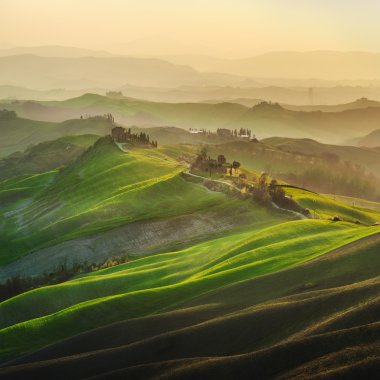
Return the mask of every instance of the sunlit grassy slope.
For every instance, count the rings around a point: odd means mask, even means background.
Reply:
[[[226,196],[220,193],[212,192],[201,186],[187,182],[181,176],[181,172],[187,168],[159,150],[137,148],[128,153],[123,153],[107,139],[103,139],[71,165],[59,173],[46,174],[38,177],[18,178],[0,182],[0,196],[11,198],[6,210],[14,210],[9,214],[3,214],[0,220],[4,227],[3,236],[4,243],[0,249],[1,254],[0,263],[5,263],[30,250],[62,241],[110,229],[124,224],[146,219],[162,218],[195,212],[215,207],[233,207],[236,200],[228,200]],[[36,180],[41,177],[39,188],[25,189],[25,181]],[[26,195],[19,203],[17,196],[20,192]],[[44,178],[49,180],[41,183]]]
[[[334,197],[318,194],[308,191],[292,188],[286,188],[286,193],[292,196],[295,201],[305,208],[309,209],[312,215],[317,214],[315,215],[324,218],[330,219],[336,216],[340,217],[343,220],[353,222],[359,221],[358,222],[366,224],[371,224],[380,221],[380,212],[368,207],[373,203],[376,204],[375,202],[370,202],[362,201],[368,208],[359,207],[351,203],[353,202],[348,203],[346,199],[351,199],[352,202],[355,198],[346,198],[348,197],[334,199]],[[355,204],[361,204],[359,198]]]
[[[337,223],[315,220],[293,221],[258,231],[248,231],[205,242],[183,250],[161,254],[144,258],[111,268],[89,274],[63,284],[41,288],[21,295],[0,304],[0,314],[2,330],[0,330],[0,350],[2,358],[31,350],[90,329],[120,320],[152,314],[209,291],[237,282],[278,271],[287,267],[302,263],[343,245],[374,233],[379,229],[375,227],[369,228],[346,223]]]
[[[358,207],[368,209],[375,210],[380,212],[380,202],[368,201],[363,199],[352,197],[337,195],[326,194],[331,199],[346,203],[354,207]]]

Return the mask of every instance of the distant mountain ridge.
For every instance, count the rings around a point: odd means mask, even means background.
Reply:
[[[0,56],[6,56],[23,55],[27,54],[36,55],[43,57],[69,57],[73,58],[84,57],[110,57],[115,55],[103,50],[95,50],[80,48],[66,46],[50,45],[45,46],[41,46],[19,47],[4,49],[0,49]]]
[[[260,138],[275,136],[283,136],[297,138],[311,138],[330,143],[343,143],[350,138],[355,138],[378,128],[380,120],[380,107],[369,107],[330,112],[309,112],[289,110],[275,103],[265,103],[249,108],[239,104],[229,103],[210,104],[204,103],[174,103],[152,102],[130,98],[115,98],[93,94],[86,94],[79,97],[63,101],[38,102],[24,101],[6,101],[0,102],[0,109],[7,109],[16,111],[21,117],[52,122],[61,122],[68,119],[76,119],[86,115],[102,115],[108,113],[112,113],[118,123],[125,125],[135,125],[143,127],[166,126],[174,126],[186,129],[191,128],[202,128],[212,130],[219,128],[249,128]],[[93,133],[91,130],[85,133]]]
[[[209,73],[202,73],[186,65],[178,65],[159,59],[114,56],[100,57],[83,56],[77,57],[45,57],[29,54],[0,56],[0,84],[40,89],[63,88],[69,89],[98,88],[106,88],[110,89],[117,88],[127,84],[137,86],[148,86],[168,88],[184,85],[200,86],[211,85],[238,85],[242,84],[249,85],[251,81],[246,77],[241,77],[229,74]]]
[[[232,74],[244,75],[256,78],[296,78],[300,79],[315,78],[331,80],[350,80],[367,79],[369,80],[380,79],[380,53],[354,52],[320,51],[298,52],[279,52],[271,52],[249,58],[239,59],[217,59],[213,57],[201,56],[171,56],[163,57],[168,61],[179,64],[185,61],[190,65],[199,70],[207,71],[214,70],[217,66],[219,71]]]

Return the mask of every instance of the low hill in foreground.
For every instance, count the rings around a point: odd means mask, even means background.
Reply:
[[[79,377],[155,379],[159,374],[168,378],[187,379],[201,377],[227,379],[258,373],[264,378],[273,378],[281,374],[285,378],[304,377],[304,373],[330,371],[334,374],[344,371],[372,374],[374,364],[366,359],[377,356],[379,293],[379,226],[369,226],[380,217],[379,212],[343,203],[305,190],[286,188],[287,193],[303,206],[317,205],[316,216],[323,218],[338,214],[343,221],[320,219],[295,220],[300,216],[274,207],[265,208],[236,190],[212,190],[202,184],[207,180],[188,175],[183,155],[194,153],[194,148],[175,145],[149,149],[131,145],[125,153],[108,136],[98,140],[93,146],[63,169],[12,177],[0,182],[0,224],[3,234],[0,255],[0,283],[15,276],[53,276],[58,267],[70,275],[61,283],[39,287],[0,302],[0,378],[49,378],[66,379],[74,374]],[[88,143],[88,136],[77,136],[64,139],[84,146]]]
[[[364,370],[369,364],[367,358],[377,356],[379,270],[376,258],[380,243],[378,229],[315,220],[290,222],[252,234],[251,230],[210,241],[188,249],[149,257],[86,275],[65,284],[38,289],[0,304],[1,313],[0,350],[2,358],[13,357],[26,352],[36,351],[9,364],[0,371],[0,378],[43,377],[55,374],[56,378],[64,378],[73,370],[79,378],[91,376],[103,377],[124,378],[127,374],[135,378],[153,379],[158,374],[177,379],[195,378],[201,373],[208,378],[232,379],[237,373],[246,378],[253,371],[268,379],[280,374],[287,378],[304,374],[312,368],[314,373],[356,371]],[[40,307],[28,308],[31,303]],[[55,342],[48,348],[41,347]]]

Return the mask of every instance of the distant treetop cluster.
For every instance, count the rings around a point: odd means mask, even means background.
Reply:
[[[231,138],[247,140],[251,141],[258,142],[251,130],[247,128],[234,129],[218,128],[216,132],[204,129],[198,129],[190,128],[189,130],[191,134],[198,134],[210,137],[216,136],[224,138]]]
[[[283,110],[283,107],[277,102],[265,101],[263,101],[253,106],[252,109],[261,110],[259,109],[266,110]]]
[[[108,91],[110,92],[106,92],[106,96],[112,98],[123,98],[124,96],[122,92],[120,91]]]
[[[87,115],[83,116],[82,114],[80,117],[81,119],[96,120],[103,120],[108,121],[112,124],[115,124],[115,121],[113,115],[110,113],[106,113],[108,114],[100,115],[93,115],[95,116]]]

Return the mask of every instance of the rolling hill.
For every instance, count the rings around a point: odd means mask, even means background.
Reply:
[[[65,136],[91,134],[97,134],[101,136],[109,133],[112,126],[109,120],[102,118],[97,118],[69,120],[58,123],[39,121],[17,117],[10,120],[0,119],[0,132],[2,137],[0,143],[0,158],[8,155],[12,153],[22,151],[26,148],[39,143],[60,138]]]
[[[309,209],[314,217],[320,217],[324,219],[332,219],[337,216],[342,220],[357,223],[363,223],[369,225],[380,222],[380,217],[379,210],[373,208],[377,204],[370,202],[367,203],[359,199],[351,198],[351,205],[348,199],[344,197],[336,199],[338,197],[330,196],[330,197],[305,190],[290,187],[288,188],[285,187],[285,191],[289,195],[300,205],[305,208]]]
[[[0,376],[27,376],[42,377],[54,373],[57,378],[63,378],[72,370],[80,379],[91,375],[110,376],[107,372],[121,370],[114,378],[124,377],[126,373],[146,378],[161,373],[181,379],[196,375],[200,370],[212,378],[232,378],[231,371],[224,371],[225,365],[234,365],[233,374],[256,370],[268,376],[280,372],[306,372],[299,365],[315,366],[314,360],[325,360],[327,354],[334,352],[342,357],[330,363],[331,368],[340,371],[342,365],[354,361],[344,355],[344,350],[361,343],[370,356],[374,354],[378,320],[379,278],[376,256],[379,244],[378,229],[315,220],[284,223],[281,228],[271,227],[254,234],[249,231],[210,241],[184,250],[152,256],[83,276],[64,284],[38,289],[1,303],[2,314],[1,355],[3,359],[30,351],[37,352],[8,363],[0,372]],[[69,337],[74,337],[38,351],[42,347]],[[365,364],[364,358],[357,356],[355,362]],[[41,308],[29,308],[31,300]],[[274,359],[284,354],[285,349],[285,360]]]
[[[357,139],[352,140],[357,146],[372,147],[380,147],[380,129],[377,129],[365,136]]]
[[[368,226],[379,220],[380,213],[364,202],[362,207],[294,187],[283,187],[293,200],[315,212],[316,219],[297,220],[297,216],[284,210],[263,207],[236,191],[212,191],[202,184],[205,180],[188,176],[185,156],[196,153],[196,146],[179,145],[178,140],[190,133],[174,128],[152,128],[148,134],[163,133],[164,138],[178,144],[160,145],[157,149],[128,145],[128,152],[121,151],[109,136],[98,139],[93,135],[66,136],[31,148],[14,158],[23,161],[19,173],[0,182],[0,226],[1,230],[0,283],[17,276],[53,279],[56,271],[64,270],[71,274],[68,280],[52,285],[40,286],[0,302],[0,378],[112,378],[155,379],[159,376],[176,379],[205,378],[234,379],[237,374],[243,378],[255,373],[265,378],[303,378],[308,374],[338,376],[377,373],[380,286],[378,252],[380,244],[380,226]],[[231,160],[246,156],[248,167],[258,168],[264,151],[283,162],[285,157],[295,157],[303,141],[275,139],[255,144],[241,141],[208,145],[213,156],[220,148]],[[314,155],[334,147],[307,140]],[[41,164],[51,153],[58,152],[68,146],[73,148],[63,152],[45,166]],[[79,103],[65,103],[69,107],[84,107],[89,100],[85,98]],[[339,215],[342,221],[333,222],[327,218]],[[76,122],[70,120],[69,126],[79,132]],[[53,124],[45,128],[62,128]],[[57,162],[64,168],[53,168]]]
[[[378,232],[378,227],[362,227],[344,223],[333,224],[329,221],[307,220],[282,224],[280,229],[276,226],[263,229],[255,233],[251,228],[242,233],[233,234],[179,251],[159,254],[83,276],[64,284],[41,288],[16,297],[0,304],[1,313],[0,352],[3,358],[16,355],[22,352],[33,350],[87,330],[125,319],[138,318],[157,313],[216,289],[248,279],[259,278],[308,261],[366,236],[370,236]],[[31,304],[39,304],[41,308],[30,308]],[[265,297],[271,295],[266,291]]]
[[[313,112],[317,111],[326,112],[339,112],[356,109],[360,109],[374,107],[380,107],[380,101],[371,100],[366,98],[361,98],[352,102],[341,104],[336,104],[332,105],[328,104],[310,105],[304,105],[288,104],[280,102],[280,104],[283,108],[294,111]],[[224,98],[220,99],[209,99],[202,102],[207,103],[216,104],[226,102],[235,103],[243,105],[247,107],[253,107],[257,105],[265,100],[272,100],[267,98],[263,99],[241,98]],[[275,101],[278,101],[275,96]]]
[[[295,139],[274,137],[262,140],[263,143],[277,148],[282,151],[296,154],[299,153],[306,155],[314,155],[316,156],[328,153],[336,155],[343,161],[352,161],[364,167],[373,173],[380,177],[380,169],[377,163],[379,158],[377,150],[369,149],[363,147],[347,146],[341,145],[323,144],[310,139]]]
[[[116,256],[140,255],[156,251],[168,244],[182,240],[190,242],[247,224],[269,223],[289,217],[268,213],[264,209],[217,192],[211,192],[204,187],[187,180],[182,173],[187,167],[177,161],[177,155],[165,147],[161,149],[133,149],[128,153],[121,152],[108,136],[102,139],[63,170],[54,170],[36,175],[26,174],[0,182],[0,193],[2,198],[0,223],[2,230],[0,264],[10,264],[5,268],[0,268],[0,279],[5,279],[15,275],[40,276],[50,271],[54,271],[61,265],[72,267],[92,262],[101,264],[109,258]],[[74,246],[77,255],[71,255]],[[183,229],[176,229],[180,224]]]
[[[68,164],[79,157],[90,146],[100,137],[96,135],[80,135],[78,136],[70,136],[62,137],[56,140],[42,142],[36,145],[29,146],[24,152],[18,152],[4,158],[0,159],[0,181],[9,178],[26,174],[36,174],[46,172]]]
[[[267,172],[273,177],[299,187],[309,189],[319,193],[337,194],[377,201],[379,197],[379,167],[377,163],[380,158],[378,150],[374,149],[325,144],[309,139],[276,138],[262,139],[260,143],[253,143],[245,141],[235,141],[219,144],[209,145],[209,154],[215,156],[221,154],[232,157],[244,164],[244,166],[257,172]]]
[[[282,104],[283,107],[290,110],[312,112],[312,111],[333,112],[340,112],[344,111],[351,110],[375,107],[380,107],[380,102],[378,101],[368,99],[364,97],[351,102],[342,104],[330,105],[304,105],[306,106],[298,105],[294,105]]]
[[[97,115],[111,112],[117,121],[129,125],[155,126],[170,125],[185,128],[204,128],[214,130],[218,128],[251,128],[258,137],[283,136],[296,138],[305,137],[317,139],[321,141],[341,143],[349,138],[353,138],[376,129],[380,119],[380,107],[375,107],[352,109],[339,112],[305,112],[288,110],[276,104],[264,103],[248,108],[242,105],[230,103],[211,104],[201,103],[158,103],[126,98],[114,98],[91,94],[86,94],[80,97],[63,101],[51,102],[36,102],[4,101],[0,103],[0,107],[5,109],[14,110],[22,117],[55,122],[71,119],[78,118],[82,115]]]

